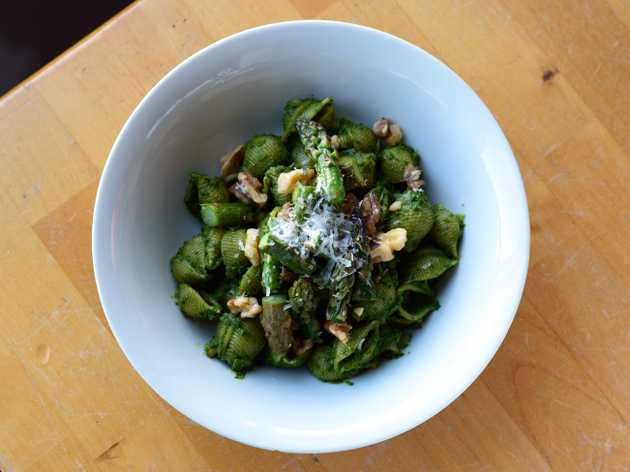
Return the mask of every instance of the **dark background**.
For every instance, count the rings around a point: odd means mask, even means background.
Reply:
[[[69,0],[5,0],[0,15],[0,96],[6,92],[77,42],[132,2],[132,0],[85,0],[81,1]]]

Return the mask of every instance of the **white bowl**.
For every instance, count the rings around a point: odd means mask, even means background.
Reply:
[[[293,452],[321,452],[347,450],[379,442],[415,427],[445,408],[477,378],[503,341],[519,303],[527,271],[529,251],[529,226],[527,204],[521,177],[508,142],[486,106],[454,72],[426,52],[398,38],[370,28],[338,22],[304,21],[275,24],[248,30],[215,43],[180,64],[151,90],[125,124],[110,154],[98,189],[93,228],[93,256],[99,295],[112,330],[131,364],[159,395],[192,420],[224,436],[256,447]],[[202,347],[213,331],[182,317],[171,298],[175,286],[169,270],[169,259],[183,241],[201,230],[181,202],[190,170],[217,173],[219,157],[255,133],[279,132],[282,108],[289,98],[309,96],[332,96],[339,113],[369,124],[384,114],[402,124],[407,142],[421,153],[430,197],[467,216],[460,263],[440,295],[441,306],[415,334],[407,354],[357,378],[353,386],[322,383],[304,371],[258,368],[239,381],[223,363],[206,358]]]

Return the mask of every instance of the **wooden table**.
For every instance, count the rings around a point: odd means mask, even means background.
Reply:
[[[630,187],[630,3],[626,0],[541,0],[415,1],[275,0],[264,2],[244,0],[141,0],[0,100],[0,376],[0,467],[1,471],[166,470],[186,471],[341,470],[358,471],[477,470],[630,470]],[[98,301],[92,269],[90,247],[92,210],[99,176],[116,134],[138,101],[169,69],[195,51],[227,35],[259,24],[301,18],[323,18],[358,22],[399,35],[443,59],[471,85],[494,112],[516,152],[527,187],[532,221],[532,258],[524,300],[506,341],[485,373],[449,408],[413,431],[373,447],[331,455],[290,455],[253,449],[222,438],[190,422],[159,399],[131,368],[111,335]]]

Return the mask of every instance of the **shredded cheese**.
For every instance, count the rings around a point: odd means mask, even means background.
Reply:
[[[361,219],[355,215],[349,215],[337,211],[322,199],[318,199],[305,213],[304,221],[298,223],[292,218],[275,218],[270,227],[270,232],[274,237],[288,246],[297,250],[302,258],[306,259],[317,257],[325,261],[324,266],[319,279],[334,283],[331,276],[340,277],[349,276],[363,267],[367,262],[366,237]]]

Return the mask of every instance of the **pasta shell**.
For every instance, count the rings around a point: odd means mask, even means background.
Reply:
[[[243,374],[254,366],[256,358],[264,348],[266,344],[263,330],[258,320],[252,319],[242,319],[230,314],[226,313],[221,318],[217,326],[215,337],[206,347],[206,353],[212,357],[218,357],[228,364],[239,376],[245,375]]]
[[[398,282],[397,272],[394,270],[385,270],[378,280],[373,282],[373,286],[369,289],[364,288],[357,291],[353,297],[353,306],[359,306],[363,308],[360,318],[362,320],[377,320],[383,322],[398,308],[400,302],[397,290]]]
[[[270,167],[287,163],[289,159],[289,153],[282,141],[279,137],[271,135],[259,135],[252,138],[246,143],[245,148],[244,162],[242,168],[243,170],[260,179]]]
[[[357,151],[353,149],[341,151],[338,163],[344,178],[344,185],[347,191],[356,190],[354,189],[366,190],[374,186],[376,166],[376,158],[375,154],[370,152],[366,153]]]
[[[242,277],[239,284],[239,293],[244,295],[253,296],[258,296],[262,293],[261,274],[262,270],[260,265],[258,266],[253,266],[249,267]]]
[[[291,135],[296,132],[296,123],[298,119],[312,120],[318,122],[326,128],[331,128],[335,126],[336,119],[332,99],[328,97],[320,100],[310,98],[304,99],[294,99],[289,101],[285,106],[283,114],[283,131],[285,140]]]
[[[174,297],[176,303],[184,315],[195,319],[212,320],[218,317],[221,313],[221,307],[216,303],[209,303],[194,289],[190,285],[184,284],[178,284]]]
[[[287,368],[291,369],[300,367],[305,364],[311,353],[310,349],[297,355],[296,354],[289,352],[282,354],[267,350],[266,361],[268,365],[279,368]]]
[[[400,326],[413,327],[419,326],[430,313],[440,308],[439,302],[436,299],[419,296],[418,294],[407,294],[404,298],[401,306],[395,316],[392,316],[391,321],[392,323]]]
[[[234,229],[226,231],[221,241],[221,256],[226,269],[226,277],[231,278],[238,277],[247,267],[249,265],[249,261],[246,256],[244,250],[246,238],[246,229]]]
[[[433,225],[434,219],[433,211],[427,198],[424,192],[415,192],[408,189],[396,199],[402,202],[400,210],[394,213],[390,213],[388,223],[388,229],[403,228],[407,231],[407,241],[405,246],[405,250],[412,251],[416,249],[419,244],[430,231]]]
[[[202,235],[205,241],[205,261],[207,270],[213,270],[219,267],[222,263],[221,250],[221,241],[226,230],[219,228],[213,228],[206,225],[203,230]]]
[[[454,214],[442,205],[438,204],[433,206],[433,210],[435,218],[435,222],[431,232],[431,237],[435,244],[445,251],[452,257],[458,258],[458,244],[462,231],[464,223],[464,219],[463,215]]]
[[[381,174],[386,182],[391,183],[400,183],[405,181],[405,169],[410,166],[420,167],[420,156],[411,147],[402,144],[396,146],[385,148],[380,155],[380,168]]]
[[[338,134],[338,141],[340,149],[354,148],[355,150],[363,152],[376,152],[377,148],[377,139],[371,129],[359,123],[356,123],[348,119],[341,118]]]
[[[350,334],[349,340],[345,344],[339,341],[335,341],[333,345],[333,366],[338,371],[351,376],[368,367],[378,354],[379,340],[379,324],[376,320],[366,324],[354,327]]]
[[[350,376],[334,367],[334,349],[333,345],[321,345],[314,351],[308,361],[307,366],[312,375],[321,380],[327,382],[339,382]]]
[[[275,206],[281,206],[285,203],[291,200],[291,194],[285,195],[278,192],[278,176],[282,173],[288,171],[290,168],[286,166],[273,166],[266,170],[263,180],[263,192],[270,194],[273,198]]]
[[[405,283],[428,281],[439,277],[451,268],[457,265],[457,260],[449,257],[440,250],[431,248],[421,248],[413,253],[410,257],[403,271]]]
[[[220,203],[229,201],[229,193],[225,183],[220,177],[211,177],[197,173],[191,173],[185,194],[184,201],[190,212],[195,216],[200,218],[200,204],[205,203]]]

